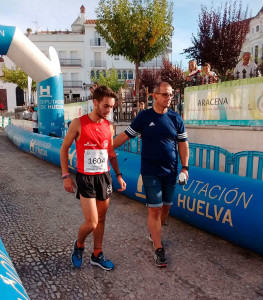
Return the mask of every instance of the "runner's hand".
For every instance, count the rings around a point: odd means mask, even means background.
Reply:
[[[67,192],[74,193],[75,193],[76,188],[77,188],[72,178],[70,177],[68,177],[64,179],[63,178],[64,188]]]
[[[119,183],[121,187],[121,188],[117,190],[119,191],[124,191],[126,188],[126,183],[121,176],[117,176],[119,177],[117,178]]]

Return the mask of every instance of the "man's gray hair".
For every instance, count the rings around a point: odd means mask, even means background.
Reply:
[[[171,85],[167,82],[161,82],[157,83],[154,87],[153,93],[154,92],[155,93],[160,92],[161,85],[162,86],[167,86],[171,87]]]

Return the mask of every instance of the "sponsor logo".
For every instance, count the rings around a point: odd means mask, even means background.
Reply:
[[[50,86],[47,86],[46,89],[42,86],[40,86],[40,93],[39,97],[52,97],[52,95],[50,93]]]
[[[257,103],[258,110],[262,113],[263,113],[263,93],[262,91],[262,95],[258,98]]]
[[[47,150],[50,149],[51,149],[51,143],[50,143],[43,141],[32,139],[30,142],[30,148],[29,148],[31,153],[33,153],[37,156],[43,156],[47,157]]]
[[[229,100],[225,97],[226,98],[221,97],[223,98],[215,97],[217,98],[203,99],[199,99],[198,102],[198,106],[203,106],[212,105],[221,106],[219,105],[229,104],[228,101]]]
[[[97,144],[91,144],[90,142],[86,142],[88,143],[84,144],[84,146],[97,146]]]
[[[108,148],[108,142],[109,144],[108,140],[105,140],[102,144],[102,148],[104,148],[104,149]]]
[[[107,194],[111,194],[112,192],[112,185],[108,185],[106,190],[107,192]]]
[[[32,139],[30,142],[30,152],[33,153],[34,153],[34,149],[36,141],[37,140]]]

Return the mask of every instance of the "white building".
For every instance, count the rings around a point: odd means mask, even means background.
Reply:
[[[80,15],[71,26],[72,31],[43,31],[32,34],[29,37],[32,42],[34,42],[39,49],[48,56],[48,50],[49,46],[54,46],[59,56],[63,75],[64,93],[65,97],[84,97],[89,94],[88,87],[92,84],[90,76],[101,70],[113,69],[117,70],[120,78],[125,78],[132,86],[135,75],[135,66],[131,63],[121,56],[109,56],[107,53],[108,46],[104,39],[100,36],[96,30],[96,20],[90,20],[86,18],[85,7],[82,5],[80,9]],[[171,59],[172,45],[170,44],[163,54],[149,62],[141,64],[141,68],[152,67],[161,67],[163,58]]]
[[[14,112],[16,107],[19,106],[23,106],[24,100],[24,91],[17,86],[16,84],[10,83],[4,83],[1,79],[1,77],[0,77],[0,101],[4,103],[5,110],[10,112]],[[7,68],[12,69],[10,68],[15,68],[15,65],[8,57],[4,56],[0,58],[0,76],[1,76],[3,75],[2,72],[2,67],[4,64]]]
[[[249,31],[246,38],[246,42],[244,44],[242,48],[242,52],[250,52],[254,62],[257,64],[261,62],[263,59],[263,6],[256,16],[251,19],[249,26]]]

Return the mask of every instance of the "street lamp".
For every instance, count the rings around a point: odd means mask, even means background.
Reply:
[[[2,56],[0,56],[0,76],[3,76],[4,75],[2,69],[2,68],[4,64],[4,60]]]
[[[85,82],[83,82],[82,87],[83,85],[83,89],[85,92],[85,101],[87,97],[86,91],[86,88],[87,86]]]

